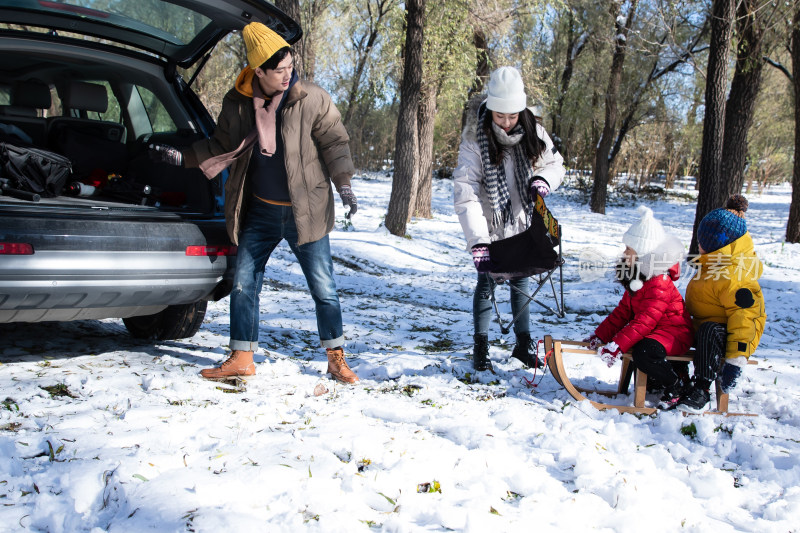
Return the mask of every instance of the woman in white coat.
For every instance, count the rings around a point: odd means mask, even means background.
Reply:
[[[454,176],[454,204],[478,273],[473,300],[474,339],[473,364],[476,371],[493,370],[488,355],[488,331],[491,314],[491,295],[495,283],[488,274],[493,269],[488,246],[490,242],[513,236],[527,229],[533,210],[534,190],[544,197],[560,185],[565,173],[562,157],[554,147],[551,139],[527,106],[527,99],[520,73],[514,67],[500,67],[491,74],[487,95],[471,100],[459,150],[458,163]],[[517,343],[511,355],[527,366],[541,366],[542,362],[531,351],[530,320],[526,297],[511,289],[511,305],[514,316],[523,311],[513,325]],[[529,292],[529,278],[509,281],[525,294]]]

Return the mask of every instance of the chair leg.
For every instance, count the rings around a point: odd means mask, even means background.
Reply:
[[[647,374],[638,369],[635,371],[634,386],[634,407],[644,407],[646,393],[647,379]]]
[[[622,360],[622,366],[620,374],[620,378],[618,386],[618,394],[626,394],[629,388],[633,372],[633,367],[629,358],[625,357]]]
[[[563,258],[562,248],[561,231],[561,226],[559,223],[558,228],[559,233],[558,258],[559,279],[560,301],[560,305],[559,309],[560,313],[559,317],[564,318],[566,314],[565,312],[564,297],[564,293],[563,266],[565,262]]]

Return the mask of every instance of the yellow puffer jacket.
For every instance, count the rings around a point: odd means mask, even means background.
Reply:
[[[716,251],[699,256],[694,262],[699,269],[687,286],[685,299],[687,308],[692,318],[696,330],[702,322],[711,321],[726,325],[728,334],[726,352],[726,358],[733,358],[741,356],[749,357],[757,347],[763,332],[766,320],[765,304],[758,280],[763,272],[763,265],[755,254],[752,239],[748,232],[732,243]]]

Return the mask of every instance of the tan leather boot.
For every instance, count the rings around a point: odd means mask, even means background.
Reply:
[[[203,369],[200,373],[203,378],[210,379],[222,379],[237,376],[245,376],[254,375],[256,372],[253,360],[253,351],[246,351],[235,350],[231,354],[219,367]]]
[[[343,349],[340,347],[338,348],[326,348],[328,360],[328,365],[327,372],[336,380],[342,383],[351,384],[360,380],[354,372],[350,369],[345,360]]]

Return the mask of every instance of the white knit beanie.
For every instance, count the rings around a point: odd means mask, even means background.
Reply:
[[[633,249],[639,257],[643,256],[652,252],[666,239],[666,233],[661,223],[654,218],[652,210],[645,206],[639,206],[637,210],[641,216],[641,219],[633,224],[624,234],[622,240],[625,245]]]
[[[488,94],[486,102],[487,109],[501,113],[517,113],[521,112],[526,108],[527,102],[527,98],[524,89],[524,85],[519,71],[513,67],[500,67],[491,74],[488,86]]]

